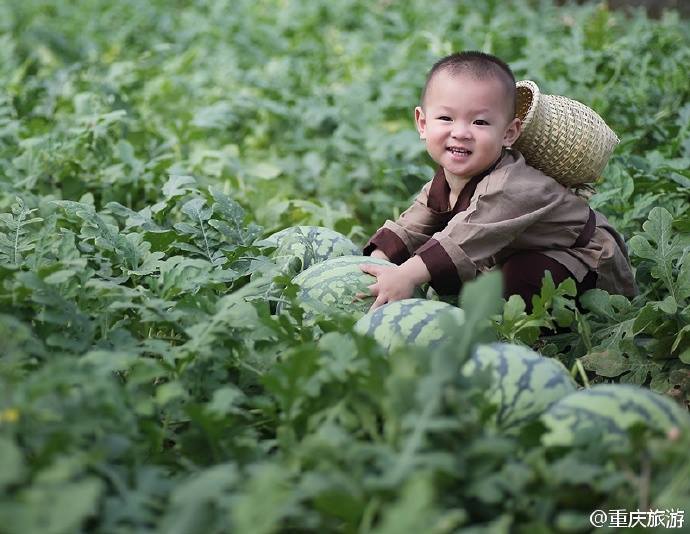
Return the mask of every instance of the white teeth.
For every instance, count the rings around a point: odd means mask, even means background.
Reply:
[[[453,153],[458,154],[462,154],[466,155],[470,153],[470,152],[464,149],[460,149],[453,147],[449,147],[448,150]]]

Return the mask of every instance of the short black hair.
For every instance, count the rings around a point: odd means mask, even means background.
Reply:
[[[496,56],[478,51],[462,51],[447,56],[437,61],[428,72],[421,96],[421,103],[423,107],[429,83],[438,72],[446,71],[453,75],[467,73],[481,80],[495,78],[502,83],[506,91],[512,113],[511,120],[515,115],[516,90],[514,75],[508,64]]]

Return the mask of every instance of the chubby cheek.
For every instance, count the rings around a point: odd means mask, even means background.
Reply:
[[[445,146],[445,140],[447,139],[447,135],[442,131],[431,131],[427,133],[427,141],[428,143],[436,146],[441,145]]]
[[[476,144],[482,147],[487,150],[498,150],[500,151],[503,145],[503,138],[499,136],[493,135],[484,135],[476,137]]]

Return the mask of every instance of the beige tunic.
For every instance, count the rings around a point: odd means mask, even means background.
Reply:
[[[365,253],[378,246],[391,257],[390,252],[396,254],[399,263],[414,253],[418,253],[432,274],[441,272],[435,263],[452,263],[456,272],[445,271],[447,275],[457,276],[460,282],[471,280],[479,273],[501,264],[514,253],[527,250],[538,252],[557,261],[569,270],[579,283],[591,269],[598,274],[596,286],[611,293],[633,296],[637,292],[624,241],[601,214],[596,211],[596,227],[590,241],[583,247],[573,247],[588,218],[590,210],[587,202],[553,179],[527,164],[520,152],[510,151],[505,154],[492,171],[478,182],[466,208],[452,215],[448,197],[439,200],[440,185],[449,191],[441,169],[434,179],[426,184],[411,206],[395,221],[388,220],[365,248]],[[400,251],[388,251],[380,245],[382,235],[397,235]]]

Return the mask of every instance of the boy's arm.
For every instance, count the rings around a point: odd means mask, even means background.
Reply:
[[[385,255],[387,260],[400,265],[413,255],[415,250],[423,244],[436,232],[443,227],[445,220],[427,206],[428,192],[431,182],[428,182],[424,187],[411,206],[395,221],[388,220],[374,235],[367,243],[364,248],[364,255],[373,255],[376,250]]]
[[[534,250],[567,249],[577,237],[578,226],[572,224],[573,220],[587,220],[589,209],[586,203],[570,194],[563,186],[539,172],[520,169],[510,173],[507,167],[503,172],[496,173],[487,180],[468,208],[451,219],[445,228],[435,234],[414,253],[422,259],[431,274],[431,285],[440,294],[456,294],[463,283],[476,277],[477,273],[496,264],[498,254],[516,240],[520,240],[521,248]],[[549,221],[541,226],[542,233],[537,234],[529,229],[541,221]]]

